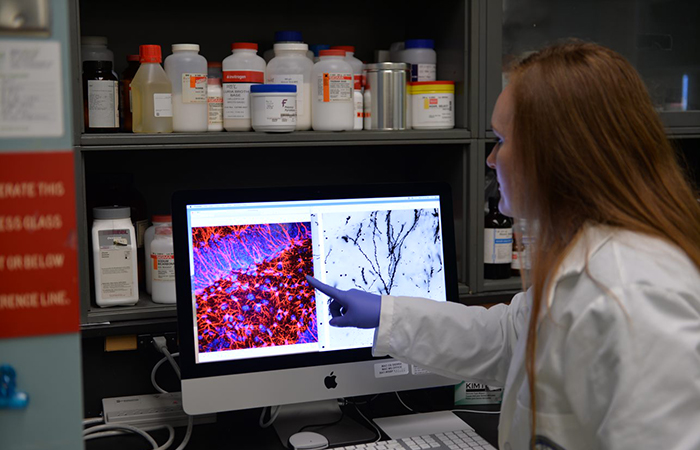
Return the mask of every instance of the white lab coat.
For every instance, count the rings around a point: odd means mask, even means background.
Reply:
[[[544,306],[539,322],[536,361],[537,439],[548,444],[540,447],[571,450],[582,449],[700,449],[700,273],[686,255],[676,247],[656,238],[600,226],[591,226],[586,229],[563,263],[548,294],[549,317]],[[502,450],[529,449],[531,420],[529,388],[525,365],[526,341],[531,299],[529,291],[515,296],[510,305],[496,305],[489,309],[408,297],[382,296],[380,324],[376,331],[373,351],[376,356],[388,355],[450,377],[504,387],[499,426],[499,445]]]

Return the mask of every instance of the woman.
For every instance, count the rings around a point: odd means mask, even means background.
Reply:
[[[344,314],[330,323],[341,326],[376,327],[374,355],[389,355],[444,375],[505,387],[499,427],[500,449],[550,448],[575,449],[700,448],[700,206],[677,161],[641,79],[629,63],[613,51],[595,44],[571,42],[546,48],[518,63],[510,73],[510,82],[497,101],[491,123],[499,141],[486,162],[498,175],[502,213],[537,224],[529,290],[514,297],[511,303],[487,309],[406,297],[379,296],[359,291],[338,291],[311,278],[309,282],[343,306]]]

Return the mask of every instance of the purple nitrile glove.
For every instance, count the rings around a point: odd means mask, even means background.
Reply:
[[[328,322],[333,326],[339,327],[376,328],[379,324],[381,304],[381,296],[356,289],[344,291],[325,284],[307,274],[306,278],[310,285],[322,292],[333,300],[329,307],[331,314],[334,317]]]

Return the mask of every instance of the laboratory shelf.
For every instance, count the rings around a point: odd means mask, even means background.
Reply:
[[[522,290],[521,277],[512,277],[507,279],[497,280],[483,279],[483,287],[482,291],[486,292],[501,291]]]
[[[470,130],[458,128],[447,130],[372,131],[368,130],[335,132],[325,131],[298,131],[291,133],[227,132],[213,133],[136,134],[130,133],[104,134],[81,134],[79,148],[82,152],[106,150],[134,150],[146,148],[153,149],[159,148],[166,149],[209,148],[262,147],[335,146],[404,145],[432,143],[437,144],[453,144],[468,143],[471,136]]]
[[[117,306],[102,308],[91,304],[87,311],[87,324],[106,324],[118,321],[125,321],[143,319],[151,319],[172,317],[176,316],[176,304],[161,304],[153,302],[149,294],[141,292],[139,301],[136,305],[130,306]]]

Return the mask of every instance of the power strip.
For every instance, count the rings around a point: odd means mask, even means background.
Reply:
[[[182,405],[182,397],[180,392],[173,393],[140,395],[124,397],[108,398],[103,399],[103,416],[106,424],[125,424],[142,428],[151,426],[168,424],[174,427],[187,425],[189,416],[184,411]],[[193,415],[194,424],[212,423],[216,422],[216,414]]]

